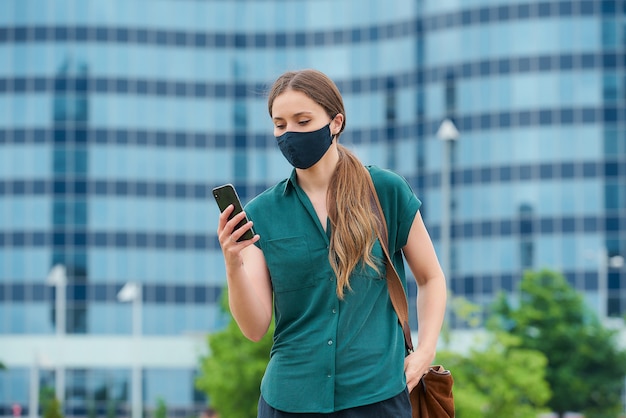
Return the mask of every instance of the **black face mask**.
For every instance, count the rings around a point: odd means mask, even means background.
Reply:
[[[333,138],[330,131],[330,123],[320,129],[312,132],[286,132],[280,136],[276,137],[279,148],[289,163],[296,168],[303,169],[309,168],[318,162],[323,156],[332,144]]]

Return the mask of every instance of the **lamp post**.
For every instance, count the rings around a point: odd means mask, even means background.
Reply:
[[[31,368],[30,375],[29,414],[29,418],[38,418],[39,400],[40,384],[39,369],[38,358],[37,354],[35,354]]]
[[[46,280],[47,284],[55,287],[56,335],[58,347],[58,355],[56,361],[55,386],[56,396],[63,408],[65,398],[65,370],[62,358],[64,350],[63,344],[66,332],[66,308],[67,304],[66,295],[67,275],[65,266],[61,264],[56,264],[50,271]]]
[[[33,358],[33,361],[30,372],[29,403],[29,418],[38,418],[40,390],[40,369],[42,368],[51,369],[51,364],[47,357],[35,351]]]
[[[450,118],[445,118],[441,124],[437,132],[437,137],[443,141],[443,154],[441,182],[442,206],[441,239],[442,268],[446,276],[451,275],[451,245],[450,241],[451,231],[451,177],[452,163],[451,161],[453,141],[457,140],[459,136],[459,132]]]
[[[140,358],[139,345],[141,333],[142,311],[142,289],[140,284],[132,282],[127,282],[117,294],[118,301],[123,302],[132,302],[132,323],[133,345],[132,368],[131,386],[132,418],[142,418],[142,374],[141,366],[139,362]]]

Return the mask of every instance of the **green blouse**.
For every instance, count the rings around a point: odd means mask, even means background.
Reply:
[[[261,393],[267,403],[277,409],[288,412],[309,412],[326,413],[377,402],[393,397],[403,391],[406,385],[403,367],[405,354],[403,334],[390,301],[383,266],[379,274],[368,266],[355,268],[350,280],[352,291],[346,291],[343,301],[336,296],[336,278],[328,260],[330,225],[324,230],[309,199],[297,183],[295,169],[290,177],[267,190],[252,200],[246,207],[246,212],[260,238],[257,244],[264,254],[271,278],[274,295],[275,334],[270,358],[261,386]],[[388,225],[390,253],[406,289],[406,280],[401,250],[406,243],[412,223],[421,204],[404,178],[389,171],[372,166],[370,170]],[[378,242],[372,251],[379,261],[385,259]]]

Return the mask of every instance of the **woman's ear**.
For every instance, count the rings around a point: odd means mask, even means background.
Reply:
[[[344,117],[342,113],[338,113],[333,119],[330,124],[330,127],[331,133],[333,137],[339,134],[342,130],[343,125],[344,121]]]

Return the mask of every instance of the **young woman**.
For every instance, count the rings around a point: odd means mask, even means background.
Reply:
[[[267,332],[273,314],[275,318],[274,341],[270,359],[262,382],[258,418],[305,417],[370,417],[411,418],[411,408],[408,393],[426,372],[434,359],[446,303],[446,283],[429,236],[419,212],[420,202],[404,179],[396,174],[376,167],[364,167],[354,154],[338,142],[346,120],[342,97],[334,83],[324,74],[314,69],[285,73],[277,79],[269,93],[268,106],[278,146],[286,158],[294,167],[291,176],[254,198],[245,208],[250,221],[242,229],[233,229],[245,217],[242,213],[227,221],[233,207],[224,210],[219,219],[218,234],[225,260],[231,312],[246,338],[257,341]],[[371,205],[368,175],[373,181],[387,222],[389,252],[406,289],[403,254],[418,284],[417,310],[419,322],[418,343],[413,353],[406,356],[403,333],[390,300],[386,281],[383,251],[376,237],[376,216]],[[253,224],[256,235],[250,241],[237,241]]]

